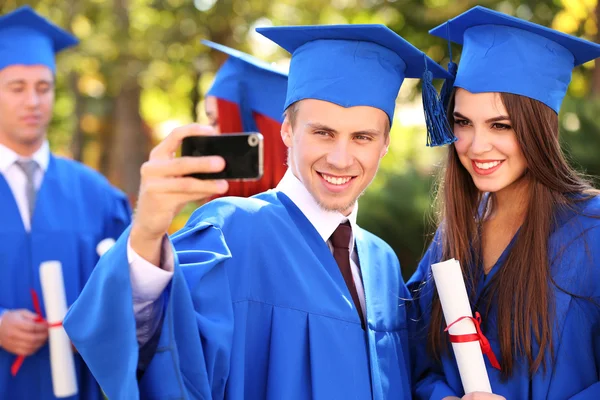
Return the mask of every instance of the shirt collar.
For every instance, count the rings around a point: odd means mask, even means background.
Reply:
[[[276,189],[286,195],[300,210],[307,218],[315,228],[324,241],[328,240],[338,226],[345,221],[349,221],[351,225],[353,233],[357,231],[358,226],[356,222],[358,209],[358,203],[356,203],[350,215],[345,216],[339,212],[328,211],[321,208],[301,181],[288,169]]]
[[[8,170],[16,161],[22,157],[11,149],[4,145],[0,144],[0,173],[5,174]],[[50,153],[48,141],[44,141],[42,145],[31,157],[36,162],[43,172],[47,170],[49,163],[50,157]]]

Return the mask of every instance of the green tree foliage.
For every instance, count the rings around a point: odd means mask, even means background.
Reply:
[[[562,145],[568,159],[574,167],[584,174],[594,183],[596,187],[600,187],[600,158],[597,151],[600,150],[600,122],[598,118],[600,114],[600,99],[595,100],[568,98],[563,105],[561,112],[560,136]]]

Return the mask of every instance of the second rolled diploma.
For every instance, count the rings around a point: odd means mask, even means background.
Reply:
[[[62,271],[62,264],[58,261],[47,261],[40,264],[40,276],[43,298],[45,306],[46,317],[49,327],[49,341],[52,382],[54,395],[58,398],[70,397],[78,393],[78,388],[75,368],[73,351],[70,340],[62,326],[62,321],[66,314],[67,310],[66,296]]]
[[[433,275],[447,326],[450,326],[449,333],[455,336],[472,335],[478,333],[474,323],[471,318],[473,317],[460,265],[457,260],[451,259],[431,266]],[[476,392],[492,393],[491,387],[480,343],[479,340],[459,343],[451,343],[454,353],[465,394]]]

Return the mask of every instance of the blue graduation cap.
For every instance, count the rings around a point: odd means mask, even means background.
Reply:
[[[482,7],[477,6],[431,30],[431,34],[464,46],[453,86],[462,88],[474,93],[489,92],[501,92],[517,94],[540,101],[558,113],[569,84],[573,68],[600,56],[600,45],[533,23]]]
[[[54,73],[56,69],[55,62],[55,54],[78,43],[77,39],[69,33],[39,15],[29,6],[23,6],[10,13],[0,17],[0,70],[11,65],[45,65]]]
[[[277,69],[271,65],[248,54],[204,39],[202,43],[212,48],[227,54],[228,58],[218,71],[213,84],[207,94],[238,104],[242,118],[243,127],[245,131],[256,131],[256,125],[252,115],[253,111],[267,116],[282,123],[287,83],[287,74]]]
[[[361,106],[369,106],[381,109],[387,114],[391,123],[393,119],[396,98],[404,78],[423,78],[423,92],[430,144],[436,145],[454,141],[449,127],[446,131],[445,113],[439,105],[437,93],[431,83],[432,78],[446,78],[451,75],[421,51],[384,25],[338,25],[263,27],[256,30],[292,54],[285,108],[302,99],[317,99],[327,101],[344,107]]]

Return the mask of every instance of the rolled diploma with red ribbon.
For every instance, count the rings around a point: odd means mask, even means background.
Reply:
[[[56,397],[60,398],[72,396],[78,393],[78,389],[75,369],[73,352],[70,340],[61,324],[49,328],[49,341],[53,391]],[[42,291],[45,307],[47,321],[49,325],[61,323],[66,314],[67,310],[66,298],[61,263],[58,261],[47,261],[40,264],[40,276]]]
[[[478,333],[472,320],[466,319],[456,322],[463,317],[473,317],[459,261],[453,259],[431,265],[434,279],[447,326],[453,324],[449,329],[450,335],[465,335]],[[473,392],[481,392],[492,393],[491,387],[479,341],[459,343],[452,343],[453,348],[465,394]]]

